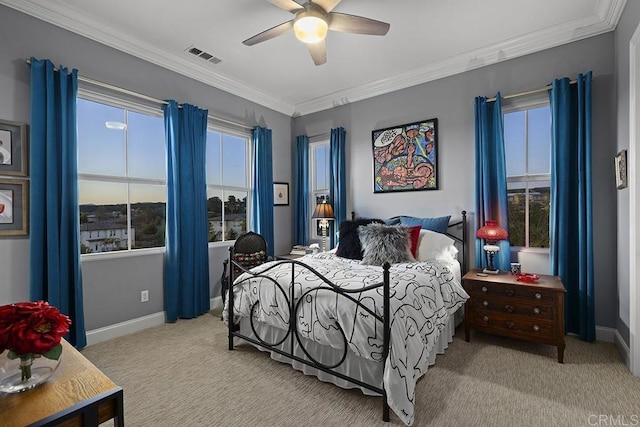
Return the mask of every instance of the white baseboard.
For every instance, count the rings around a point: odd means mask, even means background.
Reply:
[[[87,342],[87,346],[92,345],[146,329],[152,327],[162,325],[165,321],[165,311],[137,318],[89,331],[86,332]],[[222,307],[222,297],[210,298],[210,309],[214,310]]]
[[[165,323],[165,311],[137,318],[89,331],[87,331],[87,346],[99,343],[135,332],[136,332]]]
[[[630,348],[629,347],[624,340],[617,330],[616,331],[615,338],[614,342],[625,364],[629,369],[632,373]]]
[[[210,303],[210,309],[213,310],[215,309],[222,308],[223,304],[222,303],[222,298],[221,296],[217,296],[219,297],[211,298]]]
[[[630,350],[628,346],[622,337],[619,333],[617,329],[613,328],[606,327],[596,326],[596,340],[615,344],[623,360],[627,367],[631,370],[630,359]]]
[[[608,327],[596,326],[596,340],[605,342],[614,343],[615,341],[615,335],[618,331],[616,329]]]

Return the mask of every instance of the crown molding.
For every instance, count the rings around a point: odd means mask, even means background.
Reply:
[[[505,42],[491,45],[421,67],[394,75],[387,78],[323,96],[312,100],[295,103],[297,109],[292,116],[301,116],[366,99],[479,68],[601,34],[614,30],[616,26],[627,0],[599,0],[593,15],[539,31],[533,32]]]
[[[27,0],[0,0],[0,3],[24,13],[134,56],[235,95],[290,116],[293,114],[294,108],[292,104],[285,103],[276,97],[252,87],[246,83],[218,74],[207,68],[198,64],[192,63],[186,58],[165,52],[128,34],[114,31],[107,23],[95,19],[70,7],[66,8],[64,15],[50,7],[35,2]]]
[[[285,102],[275,96],[215,72],[201,65],[189,62],[186,58],[165,52],[149,44],[124,33],[116,33],[107,23],[99,21],[71,8],[63,15],[49,7],[27,0],[0,0],[0,3],[42,20],[119,50],[279,112],[294,117],[305,115],[373,97],[475,69],[608,32],[614,30],[628,0],[598,0],[593,15],[522,36],[508,41],[488,46],[448,58],[441,61],[407,71],[379,80],[329,94],[314,99]]]

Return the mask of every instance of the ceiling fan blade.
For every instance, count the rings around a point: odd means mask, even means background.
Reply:
[[[251,46],[279,36],[292,29],[293,27],[293,20],[291,20],[273,27],[258,34],[242,42],[244,45]]]
[[[341,1],[342,0],[312,0],[312,3],[314,3],[322,7],[327,13],[332,11]]]
[[[333,12],[331,12],[328,16],[330,20],[329,29],[336,31],[369,35],[386,35],[390,28],[390,24],[383,22],[359,16]]]
[[[326,63],[327,59],[326,40],[321,41],[316,43],[311,43],[307,44],[309,51],[316,66]]]
[[[292,13],[294,13],[299,10],[303,9],[303,7],[299,4],[292,0],[269,0],[269,2],[280,8]]]

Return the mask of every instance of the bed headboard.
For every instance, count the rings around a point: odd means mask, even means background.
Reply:
[[[462,210],[460,219],[454,219],[449,222],[446,235],[454,239],[458,246],[460,247],[459,252],[459,260],[463,277],[467,271],[468,261],[467,257],[469,252],[467,247],[468,243],[467,234],[467,211]],[[351,220],[355,220],[356,216],[354,210],[351,213]]]

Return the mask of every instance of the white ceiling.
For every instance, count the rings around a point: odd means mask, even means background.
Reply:
[[[382,94],[614,30],[627,0],[395,0],[343,0],[333,11],[362,16],[391,23],[387,36],[369,36],[329,31],[327,38],[327,64],[315,66],[305,46],[291,32],[251,47],[243,45],[242,41],[273,26],[292,19],[293,15],[263,0],[3,0],[3,4],[138,57],[289,115],[302,115]],[[217,66],[185,52],[192,45],[223,60]]]

